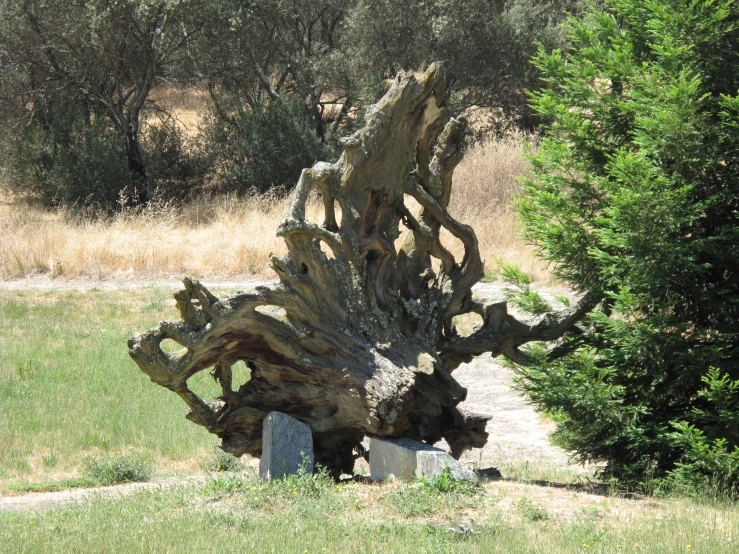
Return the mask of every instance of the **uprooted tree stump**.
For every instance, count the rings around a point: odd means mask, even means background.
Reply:
[[[235,455],[261,455],[262,421],[271,410],[287,413],[311,426],[316,459],[335,474],[352,471],[365,434],[409,438],[433,444],[444,437],[457,459],[465,450],[485,445],[487,416],[465,413],[457,407],[467,393],[451,376],[455,367],[487,351],[516,360],[519,346],[530,341],[553,340],[565,334],[593,305],[587,297],[568,310],[521,321],[508,313],[505,301],[475,298],[471,289],[483,276],[484,265],[473,229],[448,214],[453,172],[462,155],[465,120],[451,117],[446,107],[446,84],[443,66],[434,63],[422,76],[400,73],[385,96],[367,114],[365,127],[343,140],[343,153],[337,163],[320,163],[303,171],[277,235],[287,242],[288,255],[270,257],[280,283],[220,300],[196,280],[184,279],[185,289],[174,294],[182,321],[166,323],[129,341],[130,355],[151,380],[177,393],[190,407],[188,418],[222,439],[221,448]],[[203,400],[188,388],[188,379],[207,368],[223,389],[216,403]],[[452,319],[471,311],[483,317],[481,327],[468,337],[457,336]],[[306,220],[306,204],[313,190],[321,194],[325,213],[322,225]],[[439,239],[443,227],[464,245],[464,257],[458,262]],[[248,381],[234,389],[231,366],[243,360],[251,371]],[[183,345],[181,351],[166,353],[160,346],[166,338]],[[410,197],[422,208],[415,216],[405,198]],[[411,230],[398,249],[401,225]]]

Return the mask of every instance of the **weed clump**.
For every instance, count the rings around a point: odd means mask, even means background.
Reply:
[[[150,480],[154,472],[155,466],[151,457],[137,453],[122,453],[108,456],[86,456],[83,461],[83,469],[85,476],[94,479],[104,485],[109,485],[130,482],[144,482]]]
[[[245,472],[239,475],[233,475],[215,476],[208,481],[205,490],[205,496],[222,496],[239,493],[250,504],[257,505],[279,503],[297,498],[306,499],[317,499],[325,497],[338,490],[336,483],[325,468],[318,466],[315,472],[311,473],[302,468],[295,475],[289,475],[284,478],[270,481],[264,481],[255,473]]]
[[[396,512],[405,517],[416,517],[439,511],[455,512],[462,508],[470,508],[476,506],[485,493],[480,484],[454,480],[447,467],[442,473],[430,479],[421,477],[408,484],[401,484],[399,488],[386,496],[386,500]]]
[[[522,497],[517,504],[518,511],[522,516],[531,521],[539,521],[549,519],[549,513],[544,509],[537,506],[527,497]]]
[[[207,472],[241,472],[244,468],[244,464],[240,459],[219,449],[216,449],[202,461],[201,468]]]

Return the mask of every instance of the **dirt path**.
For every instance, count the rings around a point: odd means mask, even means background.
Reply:
[[[531,405],[516,391],[512,388],[512,372],[497,362],[488,354],[477,358],[470,363],[462,366],[454,372],[455,379],[468,390],[468,397],[460,406],[472,412],[491,415],[492,419],[488,422],[487,429],[489,437],[486,447],[466,452],[462,457],[462,461],[475,463],[478,468],[497,467],[501,464],[526,464],[538,467],[561,467],[568,466],[569,457],[567,452],[551,444],[547,436],[554,430],[555,424],[534,411]]]
[[[153,287],[165,287],[177,289],[182,287],[182,280],[177,278],[158,278],[154,279],[138,278],[114,278],[102,280],[80,279],[52,279],[45,275],[40,275],[17,279],[0,281],[0,290],[30,290],[57,291],[87,291],[93,289],[98,289],[107,291],[148,288]],[[272,280],[267,280],[258,276],[246,276],[242,279],[200,279],[206,287],[236,289],[243,288],[247,289],[276,282]]]
[[[185,485],[191,483],[204,483],[208,477],[204,475],[194,475],[183,478],[172,478],[142,483],[130,483],[112,486],[74,489],[62,491],[33,493],[29,493],[21,495],[0,497],[0,512],[9,512],[42,511],[51,510],[75,503],[83,502],[99,496],[112,497],[124,496],[140,491],[165,489],[177,485]]]
[[[569,468],[577,471],[577,467],[570,466],[567,453],[551,444],[547,438],[555,425],[538,414],[512,386],[512,372],[487,354],[459,367],[454,373],[455,379],[468,389],[468,398],[460,405],[470,411],[492,415],[487,427],[489,438],[486,447],[465,453],[461,460],[479,468],[498,467],[526,464],[530,466],[549,468]],[[205,476],[194,476],[186,479],[169,479],[162,481],[56,492],[27,494],[19,496],[0,497],[0,511],[19,511],[51,509],[72,502],[84,501],[96,495],[124,495],[140,490],[148,490],[193,481],[204,480]],[[12,289],[33,288],[47,290],[87,290],[94,288],[109,290],[155,286],[180,287],[179,281],[107,281],[103,282],[85,281],[54,281],[30,280],[0,282],[0,289]],[[203,281],[214,288],[252,288],[270,281]],[[486,296],[500,294],[504,286],[497,283],[482,283],[475,290]]]

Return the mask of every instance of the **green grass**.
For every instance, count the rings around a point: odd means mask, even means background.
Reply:
[[[78,488],[87,488],[101,485],[101,482],[91,477],[72,477],[55,480],[48,480],[32,482],[25,482],[21,481],[12,483],[8,485],[8,489],[14,492],[22,493],[41,492],[53,492]]]
[[[0,291],[0,476],[6,489],[17,493],[50,491],[151,477],[151,460],[161,466],[196,457],[207,471],[240,470],[215,474],[207,483],[138,493],[122,498],[95,497],[90,503],[42,513],[0,513],[0,552],[227,552],[328,553],[379,552],[417,553],[642,552],[734,552],[739,538],[739,512],[735,505],[687,499],[627,499],[582,494],[545,483],[576,483],[584,477],[570,470],[501,461],[496,465],[508,479],[478,487],[453,482],[444,476],[408,484],[335,483],[322,474],[293,477],[280,482],[264,483],[235,459],[212,453],[217,439],[184,418],[186,407],[175,395],[151,383],[127,356],[126,339],[164,319],[177,318],[170,290],[153,288],[144,290],[71,292]],[[192,387],[207,397],[218,393],[217,386],[206,372],[191,380]],[[464,332],[471,332],[476,322],[473,318],[457,322]],[[245,367],[238,378],[249,378]]]
[[[69,471],[78,466],[88,453],[117,452],[133,448],[156,458],[183,459],[212,450],[218,439],[185,419],[186,407],[176,395],[151,383],[128,356],[126,341],[137,332],[145,331],[160,320],[178,317],[170,289],[152,288],[138,290],[107,292],[0,291],[0,446],[0,475],[19,477],[46,471]],[[212,378],[205,372],[191,379],[194,389],[210,397],[219,392]]]
[[[402,486],[385,497],[386,503],[398,514],[406,517],[411,516],[420,516],[443,513],[455,513],[465,509],[479,507],[483,498],[483,490],[477,483],[460,482],[453,480],[447,467],[441,474],[431,479],[422,478],[408,486]]]
[[[459,495],[459,490],[442,491],[419,483],[404,485],[335,484],[324,476],[305,476],[280,482],[263,483],[252,472],[217,476],[206,483],[152,492],[140,492],[124,498],[96,498],[89,504],[43,513],[0,513],[0,552],[177,552],[374,553],[436,553],[627,552],[672,553],[679,552],[730,553],[739,537],[739,514],[733,505],[701,504],[689,500],[653,502],[603,498],[598,509],[573,508],[565,515],[536,518],[505,508],[506,489],[479,488],[473,505],[463,509],[442,503],[429,514],[401,514],[388,505],[388,498],[408,489],[427,495],[434,506],[439,496],[447,499]]]
[[[15,481],[7,485],[8,490],[21,493],[36,492],[52,492],[80,488],[98,487],[131,482],[145,482],[150,480],[154,474],[155,464],[149,456],[135,452],[103,455],[88,455],[82,461],[82,467],[83,477],[69,477],[53,480],[49,479],[38,481]]]

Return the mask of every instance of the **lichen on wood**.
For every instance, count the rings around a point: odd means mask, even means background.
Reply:
[[[486,351],[516,359],[520,345],[533,340],[553,340],[571,328],[596,301],[588,296],[568,311],[521,322],[508,313],[505,302],[475,298],[471,289],[483,276],[484,265],[473,228],[456,221],[448,212],[453,172],[462,157],[466,121],[449,115],[445,71],[441,64],[432,64],[424,74],[400,73],[380,102],[367,112],[364,127],[343,140],[343,153],[336,163],[319,163],[301,173],[289,209],[277,231],[287,244],[287,255],[270,257],[280,282],[220,300],[195,279],[184,279],[185,289],[174,294],[182,321],[166,323],[129,341],[129,354],[152,381],[177,393],[190,407],[188,418],[221,438],[221,448],[238,456],[261,454],[262,421],[270,411],[284,412],[308,424],[313,432],[316,461],[337,474],[352,471],[365,435],[404,437],[431,443],[446,439],[454,456],[485,444],[487,416],[463,412],[458,406],[467,394],[451,375],[455,367]],[[199,398],[188,386],[188,378],[208,368],[223,390],[215,402]],[[452,318],[472,311],[484,319],[479,330],[467,337],[457,336]],[[310,193],[321,194],[325,216],[322,224],[309,221],[305,215]],[[457,260],[439,239],[444,228],[464,245],[462,260]],[[234,388],[231,366],[243,360],[251,371],[248,382]],[[179,352],[164,353],[160,342],[168,338],[183,346]],[[405,199],[412,198],[422,208],[414,214]],[[400,245],[402,227],[410,231]]]

